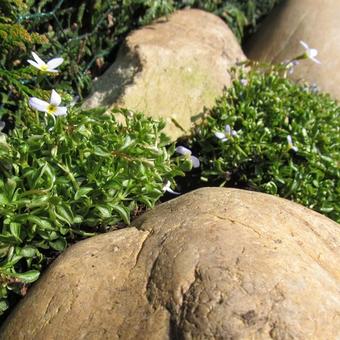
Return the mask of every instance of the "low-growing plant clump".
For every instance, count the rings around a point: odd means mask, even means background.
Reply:
[[[181,174],[181,169],[169,158],[175,149],[165,149],[168,140],[161,131],[164,125],[138,113],[133,114],[128,111],[121,111],[125,118],[125,124],[118,123],[113,114],[105,114],[100,110],[83,111],[74,109],[65,117],[60,118],[48,117],[43,118],[28,110],[30,125],[23,125],[12,130],[8,135],[0,133],[0,220],[1,224],[0,243],[0,306],[3,311],[6,307],[7,290],[22,291],[26,284],[36,280],[46,259],[51,253],[64,251],[68,241],[72,241],[79,236],[89,236],[98,231],[105,231],[111,226],[128,225],[131,217],[144,207],[152,207],[163,194],[163,186],[175,176]]]
[[[201,162],[201,170],[191,175],[191,184],[197,186],[199,179],[206,184],[240,188],[265,192],[293,200],[328,216],[340,223],[340,105],[325,94],[319,93],[314,86],[295,84],[286,77],[287,72],[295,65],[289,64],[287,70],[287,65],[272,66],[248,65],[252,66],[248,73],[242,69],[234,70],[235,79],[233,84],[217,102],[215,107],[204,115],[203,121],[194,128],[191,141],[188,143],[199,157]]]
[[[32,66],[26,73],[30,82],[23,86],[11,87],[20,99],[16,110],[3,116],[0,124],[0,314],[8,308],[8,292],[12,291],[24,295],[28,284],[35,281],[48,260],[64,250],[69,242],[103,231],[128,225],[131,218],[146,208],[152,208],[165,191],[172,192],[173,177],[184,174],[181,169],[190,170],[192,163],[190,159],[170,159],[176,148],[167,146],[170,140],[162,132],[164,123],[124,109],[108,112],[103,108],[85,110],[75,105],[73,98],[62,90],[46,89],[52,76],[58,78],[58,68],[65,60],[59,57],[45,61],[32,51],[32,58],[25,61]],[[35,80],[35,88],[30,86]]]

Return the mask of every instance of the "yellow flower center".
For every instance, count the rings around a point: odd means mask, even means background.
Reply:
[[[50,114],[52,114],[56,112],[57,110],[57,106],[53,105],[54,104],[49,104],[49,106],[47,108],[47,112]]]
[[[46,65],[41,65],[40,68],[41,71],[46,72],[48,71],[48,66]]]

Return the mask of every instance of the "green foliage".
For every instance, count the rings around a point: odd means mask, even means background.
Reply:
[[[24,95],[31,95],[35,93],[27,85],[33,80],[36,73],[34,70],[19,68],[22,62],[22,58],[36,45],[47,43],[46,36],[35,33],[29,33],[25,27],[14,21],[21,11],[28,10],[21,0],[0,0],[0,118],[4,116],[13,116],[13,112],[20,106],[20,102],[24,99]]]
[[[132,30],[142,25],[146,25],[158,17],[170,14],[173,10],[188,7],[204,9],[222,17],[230,26],[238,38],[242,39],[245,28],[254,27],[260,17],[266,14],[278,0],[257,1],[253,0],[244,1],[240,0],[210,0],[206,1],[200,0],[133,0],[117,1],[107,0],[79,1],[61,0],[57,1],[47,0],[29,0],[27,10],[22,10],[20,15],[17,15],[17,22],[30,31],[46,34],[50,44],[40,47],[39,52],[43,55],[56,56],[61,54],[68,62],[67,72],[63,72],[64,86],[76,89],[76,94],[82,97],[86,95],[91,86],[91,79],[100,74],[114,61],[117,51],[124,37]]]
[[[20,0],[0,0],[0,58],[1,66],[11,67],[13,61],[18,58],[20,54],[26,53],[28,49],[32,49],[35,44],[40,44],[48,42],[45,37],[36,33],[30,34],[25,27],[16,22],[16,18],[20,15],[20,12],[27,10],[27,6]]]
[[[255,65],[249,72],[235,71],[235,79],[232,86],[217,102],[215,107],[204,116],[203,123],[197,125],[193,132],[191,146],[196,155],[200,155],[201,165],[201,179],[215,185],[241,188],[260,191],[291,199],[328,216],[340,223],[340,105],[325,94],[316,93],[315,88],[293,83],[285,77],[286,71],[285,66],[269,67],[265,68]],[[215,132],[223,132],[227,124],[238,133],[236,137],[228,136],[228,141],[223,141],[215,136]],[[286,141],[290,134],[292,138],[293,146]],[[293,147],[299,148],[296,152]]]
[[[33,45],[39,43],[48,42],[44,38],[37,34],[29,34],[22,26],[18,24],[8,23],[0,23],[0,40],[1,54],[4,59],[5,55],[8,59],[9,54],[13,55],[19,52],[27,52],[27,47],[32,48]]]
[[[152,207],[163,194],[164,182],[183,172],[169,159],[175,148],[166,149],[165,145],[170,142],[161,131],[165,124],[145,117],[141,114],[122,110],[114,114],[103,114],[104,110],[98,109],[85,111],[73,108],[67,116],[58,118],[26,109],[26,115],[8,135],[0,135],[0,288],[0,301],[6,301],[7,289],[22,289],[24,285],[37,279],[40,270],[46,259],[51,253],[63,251],[68,242],[80,236],[89,236],[98,231],[104,231],[112,226],[129,224],[130,218],[144,207]],[[118,123],[115,117],[119,114],[124,118],[124,123]]]
[[[7,21],[13,19],[15,19],[17,15],[19,15],[20,11],[27,10],[27,7],[22,0],[1,0],[0,3],[0,21],[4,20]]]

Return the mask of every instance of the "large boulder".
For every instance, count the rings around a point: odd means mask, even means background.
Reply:
[[[322,90],[328,92],[336,99],[340,99],[340,22],[339,18],[340,10],[340,0],[284,0],[265,21],[261,28],[250,40],[245,49],[246,54],[250,59],[275,63],[289,60],[304,52],[299,40],[305,41],[310,47],[317,49],[319,53],[318,58],[322,64],[319,65],[311,61],[303,61],[294,69],[293,78],[297,80],[303,78],[312,84],[316,83]]]
[[[0,338],[8,340],[33,339],[195,339],[339,339],[340,321],[339,262],[340,230],[338,224],[319,214],[292,202],[265,194],[222,188],[208,188],[195,191],[161,205],[137,219],[133,227],[98,236],[74,245],[56,260],[10,316],[1,330]]]
[[[179,126],[186,130],[191,127],[191,118],[201,112],[205,106],[209,107],[213,104],[217,96],[221,95],[223,88],[229,85],[231,80],[228,71],[237,61],[243,61],[245,57],[235,37],[227,25],[221,19],[214,15],[200,10],[189,9],[175,12],[167,19],[160,19],[153,24],[135,31],[129,35],[119,52],[115,63],[99,78],[95,81],[93,92],[85,102],[85,107],[93,107],[101,105],[125,107],[129,109],[140,111],[155,118],[163,117],[167,123],[166,131],[173,140],[184,133]]]

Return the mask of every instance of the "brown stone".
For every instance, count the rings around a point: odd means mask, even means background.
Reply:
[[[32,339],[158,339],[338,339],[340,327],[339,257],[340,231],[338,224],[319,214],[292,202],[265,194],[222,188],[205,188],[190,193],[161,205],[137,219],[134,227],[98,236],[72,246],[53,264],[13,312],[1,330],[0,338],[8,340]]]
[[[340,22],[339,18],[340,8],[340,0],[284,0],[265,21],[262,27],[254,36],[247,45],[245,50],[246,54],[250,59],[276,63],[288,60],[304,52],[299,40],[306,42],[309,46],[318,50],[318,58],[321,63],[320,65],[308,60],[304,60],[296,68],[293,74],[293,78],[297,80],[303,79],[312,84],[316,83],[322,90],[328,92],[336,99],[340,99]]]
[[[167,123],[166,132],[173,139],[183,135],[183,131],[172,121],[175,120],[185,131],[191,127],[191,118],[201,112],[205,106],[212,106],[217,96],[221,95],[223,88],[231,83],[228,71],[236,62],[246,59],[235,37],[227,25],[215,15],[199,10],[188,9],[176,12],[167,19],[162,19],[151,25],[135,31],[127,37],[124,45],[120,50],[116,61],[100,78],[95,81],[93,93],[86,99],[85,106],[94,107],[101,105],[125,107],[132,110],[140,111],[154,118],[164,118]]]

